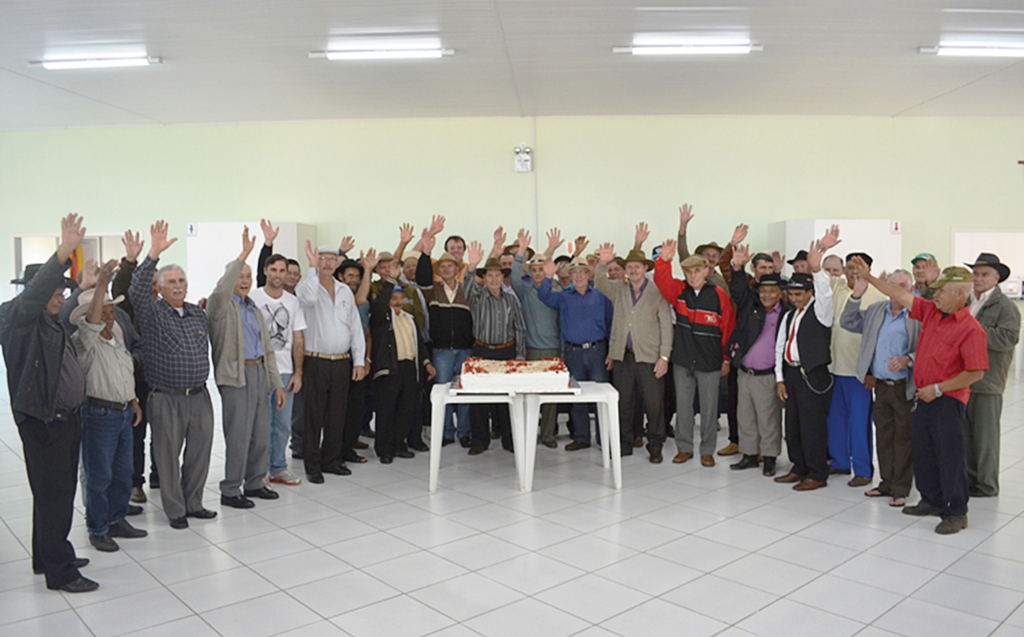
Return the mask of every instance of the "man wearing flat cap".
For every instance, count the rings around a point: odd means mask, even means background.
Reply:
[[[995,254],[981,253],[973,264],[964,264],[973,270],[973,289],[970,299],[970,312],[986,331],[989,367],[983,378],[971,386],[971,395],[967,405],[964,431],[967,459],[968,484],[971,496],[978,497],[996,496],[999,492],[1000,421],[1007,374],[1020,335],[1021,319],[1017,306],[1004,295],[998,285],[1009,277],[1011,271]]]
[[[95,590],[99,585],[78,572],[89,560],[77,558],[68,537],[73,517],[81,434],[80,407],[85,399],[85,377],[69,338],[56,316],[64,300],[64,290],[74,284],[62,274],[70,264],[70,257],[86,235],[79,216],[71,214],[61,220],[61,241],[55,254],[41,268],[26,269],[25,278],[11,282],[26,285],[21,294],[0,306],[0,342],[3,348],[12,411],[22,441],[29,483],[33,495],[32,544],[32,568],[35,573],[45,575],[47,589],[78,593]]]
[[[910,318],[922,322],[914,365],[914,380],[917,386],[916,405],[912,419],[912,451],[915,481],[922,497],[917,505],[904,507],[903,513],[916,516],[938,515],[943,519],[934,531],[940,534],[954,534],[967,527],[967,503],[969,498],[964,443],[964,419],[972,385],[983,377],[989,366],[985,330],[971,314],[969,305],[972,285],[971,271],[961,267],[947,267],[932,285],[936,291],[934,300],[923,299],[896,285],[873,276],[860,258],[852,260],[856,273],[900,305],[911,306]]]
[[[613,361],[613,383],[619,392],[621,455],[632,455],[634,437],[633,424],[636,411],[645,410],[649,427],[647,437],[650,462],[658,464],[663,461],[662,448],[665,439],[664,420],[664,378],[668,371],[674,331],[671,307],[645,274],[655,265],[641,250],[631,250],[625,258],[619,260],[626,272],[626,280],[614,281],[608,277],[608,266],[614,259],[614,246],[606,243],[599,249],[600,260],[595,273],[595,286],[613,303],[614,311],[608,357]]]
[[[685,203],[679,210],[680,214],[680,225],[677,239],[678,251],[678,258],[681,263],[692,255],[704,257],[709,269],[707,280],[725,290],[729,288],[723,276],[718,270],[719,262],[723,253],[723,248],[713,241],[699,245],[691,255],[687,245],[687,230],[689,222],[693,219],[692,206]]]

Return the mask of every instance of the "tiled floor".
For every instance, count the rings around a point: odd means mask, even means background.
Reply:
[[[594,450],[575,453],[539,448],[534,493],[522,494],[515,485],[512,455],[497,449],[470,459],[458,446],[445,448],[439,492],[427,491],[427,454],[385,467],[372,460],[346,478],[327,476],[327,484],[278,489],[283,497],[245,512],[220,507],[216,487],[223,468],[222,439],[217,435],[206,504],[221,513],[215,521],[192,521],[188,531],[170,530],[155,498],[133,523],[151,532],[146,540],[122,540],[120,553],[99,554],[90,547],[80,510],[71,536],[80,554],[93,560],[84,573],[102,583],[98,592],[78,596],[46,591],[42,577],[32,575],[28,551],[32,509],[18,437],[4,393],[0,424],[0,635],[21,635],[338,635],[399,637],[405,635],[693,635],[751,636],[1024,635],[1024,378],[1014,372],[1004,401],[1001,497],[971,500],[970,529],[948,538],[932,533],[937,520],[911,518],[837,479],[826,489],[801,495],[752,471],[732,472],[725,461],[708,470],[697,463],[650,465],[644,453],[623,460],[625,490],[616,493]]]

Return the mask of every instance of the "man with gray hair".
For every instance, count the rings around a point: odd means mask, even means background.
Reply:
[[[861,302],[868,287],[867,280],[858,279],[842,313],[840,324],[843,329],[863,335],[856,365],[856,377],[869,391],[874,390],[873,411],[877,452],[881,482],[865,494],[870,497],[889,496],[889,506],[903,506],[910,491],[913,475],[911,448],[911,424],[915,391],[912,369],[921,323],[908,318],[910,308],[903,306],[897,299],[878,301],[861,310]],[[909,292],[913,291],[912,274],[900,268],[888,277],[888,282]]]
[[[179,265],[167,265],[157,270],[157,284],[161,298],[154,298],[152,279],[160,257],[178,238],[168,239],[168,224],[161,219],[151,226],[151,246],[146,258],[133,273],[129,296],[142,332],[144,365],[151,392],[148,405],[148,414],[152,425],[154,454],[161,479],[161,502],[173,529],[188,528],[187,517],[209,520],[218,514],[203,507],[203,493],[209,467],[213,435],[213,409],[206,383],[209,376],[209,340],[206,314],[199,306],[185,302],[188,286],[184,271]],[[183,463],[179,461],[183,445],[185,449]]]
[[[970,312],[971,272],[963,267],[947,267],[931,286],[935,291],[934,300],[926,300],[901,287],[874,277],[861,257],[857,256],[851,260],[853,272],[905,307],[912,307],[908,317],[922,323],[915,363],[914,380],[918,388],[915,394],[916,402],[912,423],[913,464],[917,486],[923,498],[917,505],[904,507],[903,513],[917,516],[938,515],[943,519],[934,532],[941,534],[954,534],[967,527],[968,491],[963,426],[971,385],[982,378],[989,366],[985,331]]]

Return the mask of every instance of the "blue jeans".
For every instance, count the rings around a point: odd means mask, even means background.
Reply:
[[[273,474],[287,470],[286,450],[292,427],[293,395],[286,389],[293,374],[280,374],[286,393],[286,401],[282,409],[278,410],[276,406],[276,394],[272,391],[269,397],[271,408],[271,418],[269,460],[269,473]]]
[[[439,348],[433,351],[432,360],[437,372],[434,381],[436,383],[447,384],[456,376],[460,374],[462,365],[471,355],[472,350],[443,349]],[[458,405],[458,425],[457,434],[460,439],[471,435],[470,419],[469,414],[470,410],[468,404]],[[444,439],[455,440],[456,431],[453,419],[454,406],[450,405],[446,408],[443,433]]]
[[[110,525],[122,520],[126,514],[132,487],[132,476],[134,467],[133,452],[134,440],[132,426],[134,414],[131,408],[119,411],[86,404],[80,409],[83,425],[82,450],[83,465],[86,475],[86,491],[85,496],[87,528],[91,535],[106,536]]]
[[[609,376],[605,364],[608,346],[606,340],[595,346],[586,349],[568,343],[564,344],[564,361],[572,377],[578,381],[589,381],[608,382]],[[594,408],[594,404],[574,403],[570,412],[575,427],[574,440],[580,443],[589,444],[591,439],[589,414]]]

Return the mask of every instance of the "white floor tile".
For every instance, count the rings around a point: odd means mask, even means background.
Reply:
[[[639,551],[646,551],[679,538],[680,532],[658,524],[634,518],[596,530],[591,535]]]
[[[582,535],[540,550],[538,553],[588,571],[593,571],[615,563],[635,555],[637,551],[588,535]]]
[[[168,556],[149,559],[140,563],[148,572],[165,585],[169,585],[242,566],[242,563],[232,557],[218,547],[212,545],[208,545],[203,547]]]
[[[584,575],[584,571],[535,553],[529,553],[480,570],[479,574],[524,594],[531,595]]]
[[[1024,564],[1015,561],[973,552],[966,555],[947,569],[947,573],[990,584],[1024,592]]]
[[[524,595],[496,582],[475,573],[469,573],[414,591],[409,595],[424,604],[460,622],[523,599]]]
[[[728,519],[695,532],[693,535],[739,548],[748,551],[754,551],[787,537],[786,533],[763,527],[736,519]]]
[[[777,595],[785,595],[814,579],[820,576],[819,572],[799,565],[754,553],[726,565],[713,571],[715,575]],[[764,577],[751,577],[755,574],[768,574]]]
[[[598,623],[638,605],[650,600],[651,596],[613,581],[590,574],[570,581],[545,591],[542,596],[543,601],[587,621]]]
[[[272,593],[277,590],[275,586],[249,568],[242,567],[219,572],[169,586],[169,590],[195,611],[199,613]]]
[[[337,575],[351,570],[352,566],[328,553],[318,548],[309,550],[251,564],[250,568],[279,589],[285,589]]]
[[[332,622],[354,637],[377,637],[383,635],[391,637],[417,637],[433,633],[455,623],[452,619],[407,596],[402,595],[333,618]]]
[[[61,593],[47,590],[41,576],[37,583],[28,587],[7,591],[0,595],[0,626],[31,618],[69,610],[70,606]]]
[[[366,567],[362,571],[403,592],[407,592],[459,576],[465,573],[465,569],[428,551],[421,551]]]
[[[935,571],[907,564],[894,568],[891,561],[874,555],[862,554],[837,567],[829,573],[833,575],[892,592],[907,596],[914,592],[937,575]]]
[[[432,548],[431,552],[444,558],[469,570],[477,570],[526,554],[527,550],[506,541],[486,534],[478,534]]]
[[[538,550],[580,535],[580,532],[544,519],[533,518],[491,531],[490,535],[505,540],[528,550]]]
[[[577,633],[588,627],[589,623],[532,598],[527,598],[466,621],[465,625],[483,635],[490,637],[521,637],[525,635],[543,635],[547,637],[563,637]]]
[[[847,561],[859,553],[855,550],[814,540],[798,535],[791,535],[762,549],[757,553],[822,572],[826,572]]]
[[[987,635],[999,625],[997,622],[915,599],[906,599],[875,622],[878,627],[909,637],[923,637],[941,634],[950,635]]]
[[[63,637],[91,637],[93,634],[74,611],[66,610],[60,612],[34,617],[13,623],[6,623],[1,626],[4,637],[36,637],[52,635]]]
[[[1024,601],[1024,592],[995,586],[943,573],[939,575],[913,594],[913,598],[955,610],[1001,622],[1007,619]]]
[[[763,637],[820,637],[824,629],[830,637],[848,637],[854,635],[863,628],[863,624],[785,599],[780,599],[737,624],[739,628]]]
[[[662,595],[661,599],[717,620],[733,624],[754,613],[778,599],[776,595],[713,575],[705,575]],[[771,573],[760,574],[767,577],[772,577]]]
[[[288,595],[281,591],[203,613],[203,618],[223,637],[260,637],[274,635],[296,628],[312,624],[321,619],[318,615]]]
[[[356,568],[361,568],[382,562],[397,557],[420,551],[418,547],[386,533],[373,533],[323,546],[323,550],[337,557]]]
[[[710,572],[745,556],[747,552],[735,547],[690,535],[660,546],[648,553],[704,572]]]
[[[354,570],[334,577],[289,589],[288,594],[323,617],[328,618],[399,595],[400,591],[360,571]]]
[[[192,615],[193,611],[165,588],[158,588],[136,594],[83,607],[76,611],[81,619],[97,635],[118,635],[156,626]]]
[[[831,613],[863,623],[869,624],[905,598],[901,595],[849,580],[825,574],[788,595],[788,599]]]
[[[243,563],[249,564],[267,560],[308,550],[314,547],[291,532],[284,530],[278,530],[268,533],[220,543],[222,550]]]
[[[435,517],[389,530],[390,534],[422,548],[429,549],[473,535],[477,533],[474,529],[445,518]]]
[[[195,614],[187,617],[162,624],[138,631],[130,633],[131,637],[179,637],[183,635],[199,637],[218,637],[219,633],[205,621]]]
[[[641,553],[596,571],[594,574],[653,596],[661,595],[670,590],[702,576],[702,572],[649,554]]]
[[[717,634],[728,626],[724,623],[696,613],[659,599],[654,599],[618,615],[602,623],[602,627],[624,637],[639,635],[673,635],[684,634],[690,637],[703,637]]]

